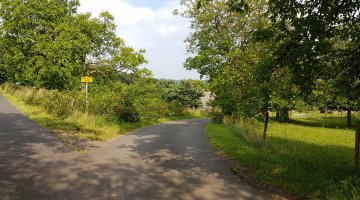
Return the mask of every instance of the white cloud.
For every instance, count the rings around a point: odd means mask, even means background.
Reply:
[[[173,25],[164,25],[164,24],[160,26],[157,30],[158,33],[163,36],[167,36],[168,35],[176,32],[179,28],[179,26]]]
[[[125,39],[126,43],[138,49],[143,48],[146,50],[145,56],[149,63],[145,67],[153,71],[154,77],[159,78],[184,79],[185,78],[200,78],[196,72],[185,70],[182,66],[186,58],[186,50],[183,42],[189,33],[189,20],[183,18],[172,14],[173,10],[179,8],[179,1],[168,1],[161,7],[154,9],[145,6],[137,7],[125,2],[125,0],[106,0],[106,2],[99,0],[81,0],[81,6],[79,11],[84,12],[89,11],[97,15],[104,10],[109,11],[115,18],[115,22],[118,27],[117,32],[119,36]]]
[[[92,11],[93,15],[97,16],[103,11],[107,11],[111,13],[115,18],[115,23],[122,25],[130,25],[135,24],[139,22],[144,21],[154,20],[155,14],[153,10],[147,7],[136,7],[132,5],[122,1],[116,0],[107,0],[105,4],[104,1],[94,0],[81,0],[81,6],[78,12],[83,12]]]

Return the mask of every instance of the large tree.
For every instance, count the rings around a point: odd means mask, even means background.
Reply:
[[[52,83],[64,88],[68,86],[65,82],[70,82],[71,74],[76,74],[76,70],[73,66],[68,64],[67,59],[56,59],[57,55],[62,53],[56,51],[62,49],[57,42],[59,32],[57,31],[60,24],[66,23],[75,12],[79,3],[77,0],[69,1],[47,1],[35,0],[27,1],[17,0],[13,1],[3,0],[0,2],[1,34],[1,47],[3,50],[1,57],[3,66],[8,74],[11,81],[19,81],[35,85],[41,85],[52,79]]]
[[[73,89],[79,82],[80,75],[93,75],[109,79],[119,79],[120,74],[135,73],[138,66],[146,62],[143,56],[143,50],[137,51],[126,45],[122,39],[116,36],[116,27],[112,16],[106,12],[101,13],[99,17],[92,17],[90,13],[81,14],[77,14],[78,0],[52,0],[48,1],[36,0],[23,1],[19,0],[12,1],[8,0],[0,0],[0,16],[1,20],[0,29],[0,45],[2,49],[1,60],[1,68],[4,68],[10,81],[19,82],[39,87],[43,87],[51,89]]]
[[[335,95],[344,99],[346,109],[348,112],[348,128],[351,124],[351,110],[355,109],[359,100],[360,92],[360,72],[359,62],[360,28],[359,22],[360,0],[355,0],[351,1],[341,0],[321,1],[323,0],[307,1],[285,0],[284,1],[270,0],[269,2],[273,23],[272,30],[277,30],[277,39],[280,43],[275,53],[276,61],[283,66],[289,66],[293,75],[293,82],[299,86],[305,100],[316,86],[317,80],[322,79],[334,86]]]
[[[237,1],[217,0],[211,1],[203,0],[195,1],[185,0],[181,2],[188,8],[182,15],[191,19],[191,27],[193,31],[186,41],[188,44],[188,51],[193,54],[186,61],[184,66],[188,69],[195,69],[202,75],[209,78],[210,85],[216,96],[214,103],[220,106],[225,114],[239,114],[250,117],[256,116],[262,112],[264,119],[264,139],[266,139],[266,134],[269,111],[271,104],[276,102],[278,107],[290,107],[282,103],[287,96],[278,91],[285,89],[276,81],[279,77],[288,75],[287,70],[280,69],[278,64],[274,62],[272,54],[277,45],[276,41],[273,37],[275,33],[269,30],[271,23],[268,14],[268,5],[266,0],[260,0],[252,1],[247,4],[243,1]],[[290,86],[287,90],[292,90]]]
[[[181,80],[179,83],[173,80],[161,79],[157,81],[157,85],[161,88],[163,89],[163,93],[162,98],[167,102],[173,102],[177,101],[182,107],[196,108],[200,107],[202,104],[199,98],[204,96],[204,89],[205,85],[203,85],[201,81],[188,79],[189,80]]]

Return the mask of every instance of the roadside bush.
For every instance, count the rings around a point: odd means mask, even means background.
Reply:
[[[169,115],[183,115],[184,113],[185,108],[186,110],[186,106],[184,106],[180,101],[176,100],[173,101],[168,103],[170,112]]]
[[[2,86],[2,89],[8,93],[15,96],[20,99],[26,103],[30,105],[41,106],[49,113],[57,117],[65,117],[71,114],[74,109],[76,109],[76,104],[75,106],[76,98],[74,98],[78,95],[70,94],[66,92],[62,92],[55,90],[50,90],[38,89],[29,87],[19,86],[12,84],[7,83]]]
[[[140,121],[140,116],[136,109],[134,107],[130,106],[116,106],[114,110],[116,115],[117,116],[119,121],[128,122],[136,122]]]
[[[167,116],[171,115],[170,104],[165,102],[162,98],[162,90],[157,86],[153,80],[150,79],[146,79],[129,86],[127,93],[125,97],[126,105],[131,105],[139,114],[141,116],[141,120],[147,120],[156,119]]]
[[[54,91],[55,90],[47,92],[43,99],[44,101],[42,106],[45,108],[48,113],[52,114],[57,117],[61,117],[63,118],[69,116],[75,108],[70,104],[68,103],[73,102],[73,98],[69,95],[64,92]]]
[[[260,126],[258,121],[257,120],[253,118],[249,119],[244,117],[236,116],[225,116],[223,119],[223,123],[228,126],[232,128],[236,134],[242,137],[247,141],[253,145],[256,146],[261,146],[263,142],[261,134],[257,129],[256,127]]]
[[[1,84],[5,83],[7,79],[8,79],[7,74],[3,66],[0,65],[0,84]]]
[[[219,124],[223,123],[223,120],[225,115],[221,112],[214,112],[213,114],[212,121],[215,123]]]
[[[162,90],[150,80],[146,80],[130,85],[118,82],[107,85],[91,85],[89,97],[89,113],[103,116],[107,119],[113,121],[136,122],[143,120],[152,120],[170,116],[183,114],[184,107],[175,102],[167,103],[161,98]],[[29,87],[14,85],[16,84],[5,83],[0,87],[6,92],[14,96],[30,105],[39,106],[43,107],[48,113],[58,117],[65,118],[75,111],[85,113],[85,95],[83,91],[64,91],[40,89]]]

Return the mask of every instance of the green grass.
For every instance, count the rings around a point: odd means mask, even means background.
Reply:
[[[86,142],[87,141],[106,141],[135,129],[142,127],[161,123],[173,120],[197,118],[205,116],[200,111],[192,110],[186,111],[182,116],[175,116],[132,123],[109,121],[106,117],[97,115],[82,113],[76,110],[72,111],[71,114],[67,115],[64,117],[58,117],[50,114],[41,106],[30,105],[16,96],[5,92],[4,90],[0,90],[1,93],[23,113],[40,125],[46,128],[52,132],[58,135],[61,140],[65,143],[77,150],[81,151],[85,151],[85,147],[77,145],[80,141]]]
[[[306,116],[293,116],[293,120],[289,123],[270,122],[268,132],[268,140],[266,144],[259,145],[259,141],[261,137],[262,124],[253,121],[249,122],[235,123],[235,125],[230,125],[208,124],[207,131],[210,142],[218,149],[240,163],[244,167],[251,171],[253,176],[265,184],[279,186],[293,193],[297,196],[314,199],[360,199],[360,178],[355,171],[353,163],[354,141],[354,135],[355,131],[353,129],[347,130],[339,127],[343,127],[344,119],[337,115],[333,115],[329,116],[325,119],[323,114],[309,114]],[[354,121],[359,120],[359,117],[354,117]],[[254,129],[248,129],[249,125]],[[329,127],[324,129],[323,125]]]
[[[74,112],[70,115],[64,118],[59,118],[49,114],[40,106],[34,106],[26,104],[13,96],[3,92],[1,93],[23,113],[40,125],[45,127],[53,131],[67,132],[68,133],[73,134],[76,138],[101,141],[105,141],[117,136],[129,130],[129,129],[136,128],[136,125],[132,126],[126,126],[123,128],[116,123],[112,123],[108,121],[103,117],[84,114],[85,113]]]

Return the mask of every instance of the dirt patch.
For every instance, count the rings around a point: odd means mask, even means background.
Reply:
[[[56,130],[55,131],[51,131],[51,133],[55,134],[59,139],[62,142],[67,146],[76,151],[85,152],[99,147],[103,142],[99,141],[92,141],[87,139],[81,138],[79,138],[75,136],[76,134],[72,132],[68,131]]]

